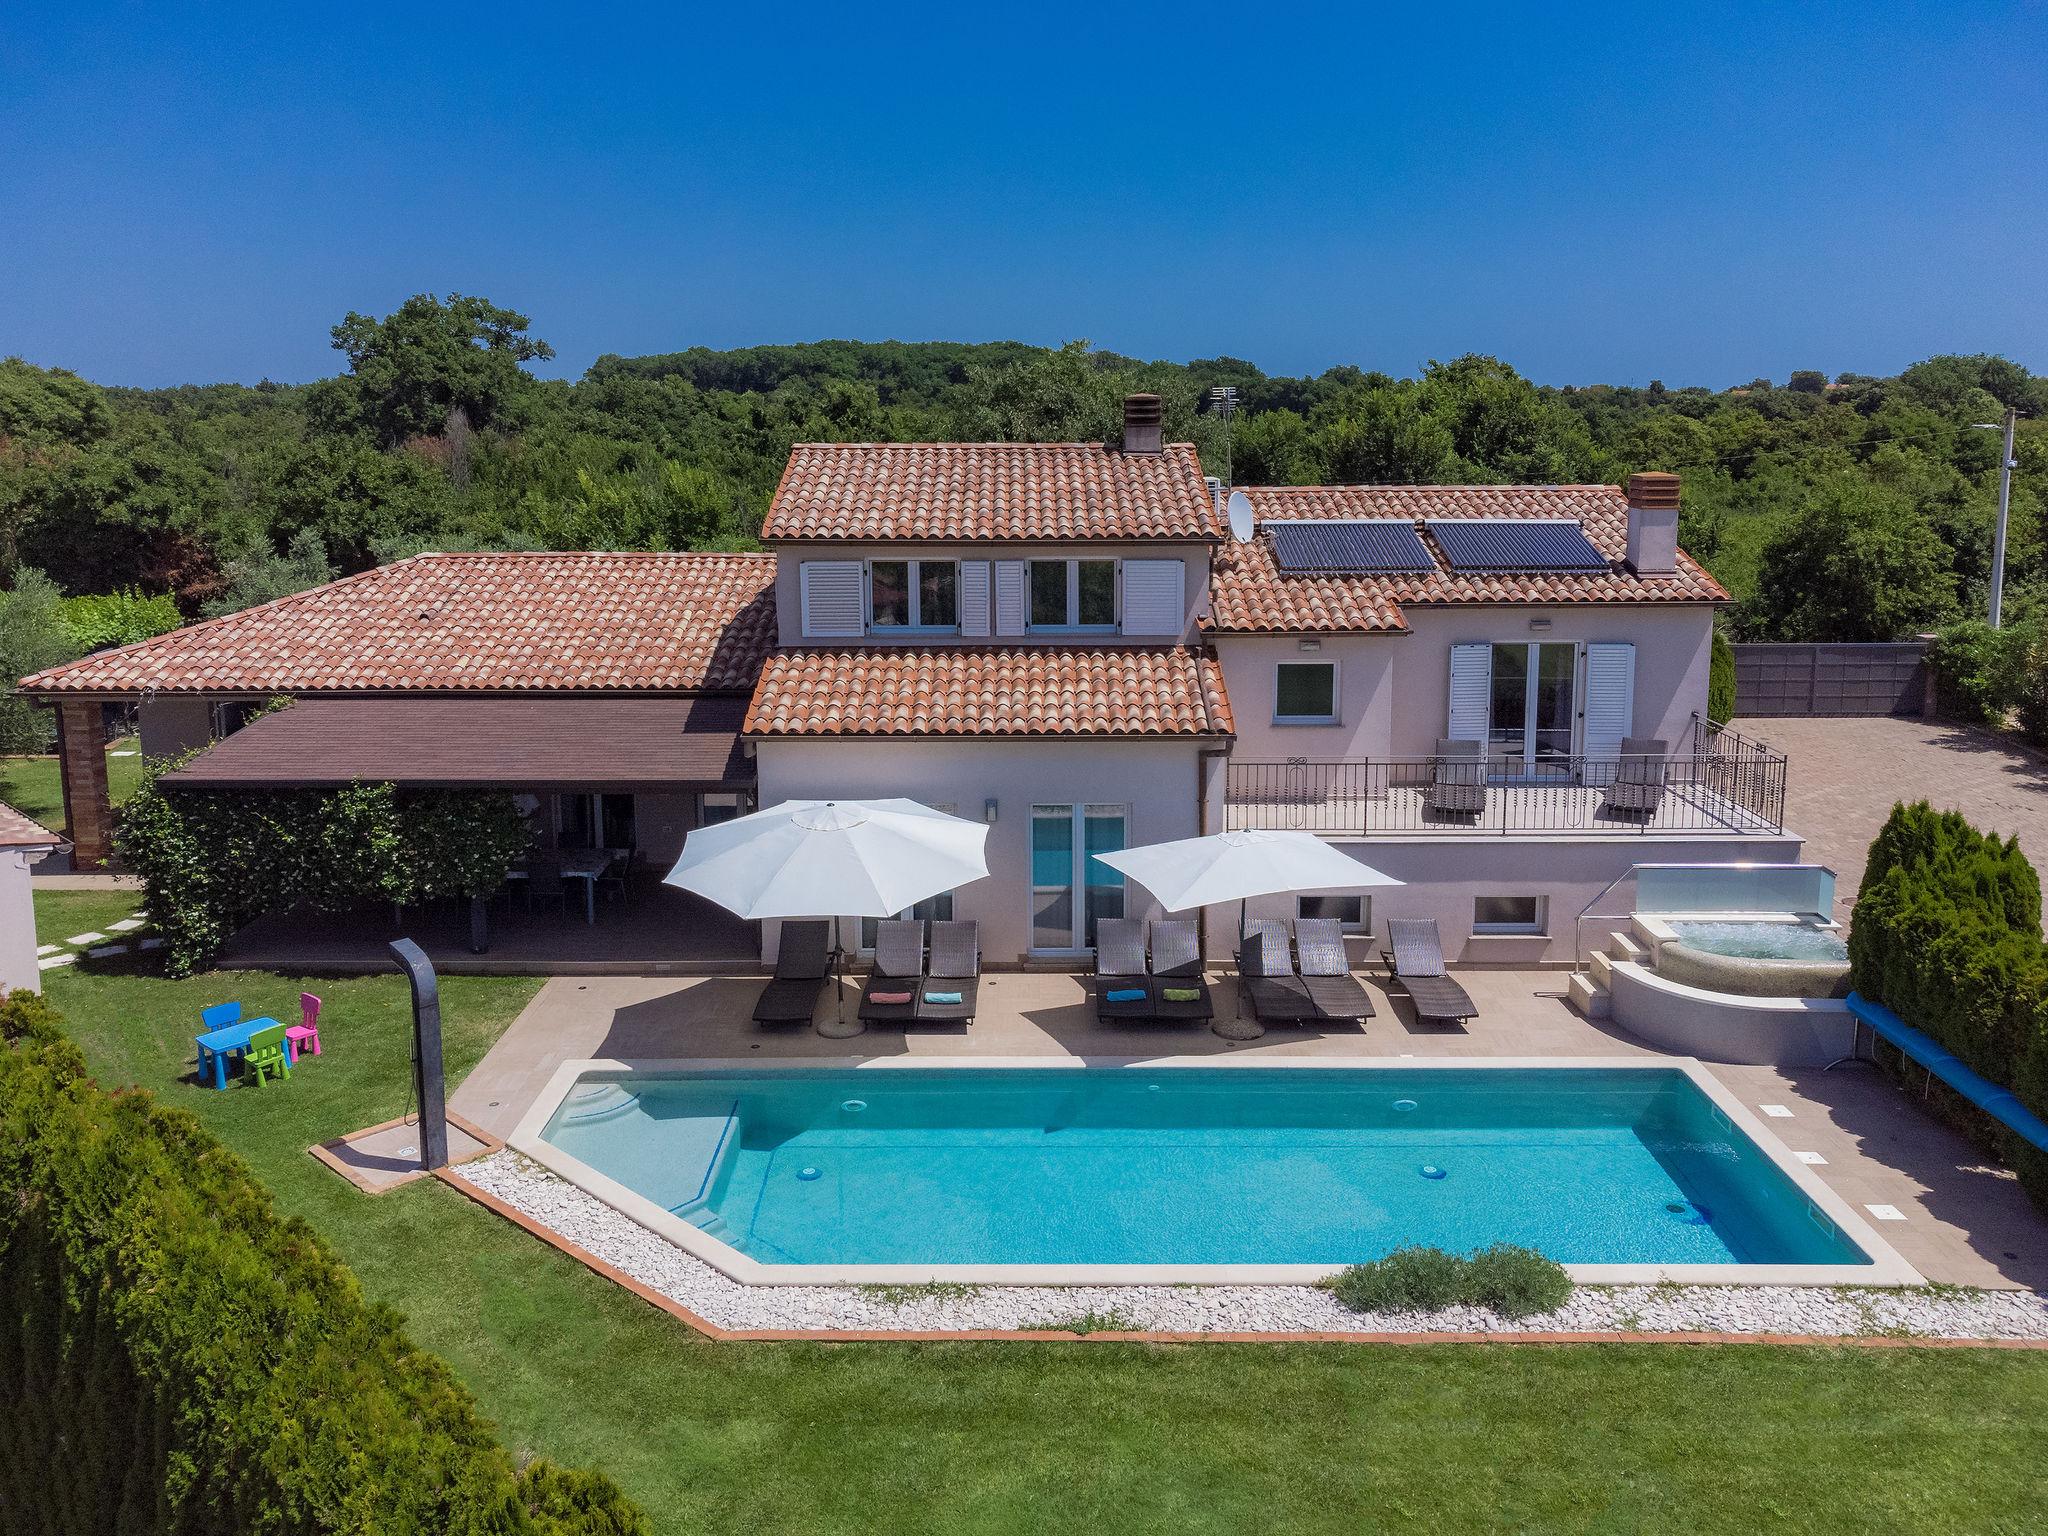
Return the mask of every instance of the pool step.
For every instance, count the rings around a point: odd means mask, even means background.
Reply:
[[[1635,933],[1617,931],[1609,935],[1608,954],[1612,959],[1630,961],[1640,964],[1648,963],[1650,956],[1648,947],[1636,937]]]
[[[1611,1012],[1611,996],[1606,986],[1593,980],[1587,972],[1575,972],[1567,979],[1567,994],[1570,1004],[1590,1020],[1607,1019]]]
[[[1603,952],[1596,951],[1588,955],[1585,973],[1593,984],[1603,988],[1611,985],[1611,968],[1613,961],[1611,956]]]

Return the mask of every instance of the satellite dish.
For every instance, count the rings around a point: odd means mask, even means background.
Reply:
[[[1255,520],[1253,508],[1249,498],[1242,490],[1232,490],[1227,501],[1227,513],[1232,535],[1237,542],[1243,543],[1252,541],[1255,533]]]

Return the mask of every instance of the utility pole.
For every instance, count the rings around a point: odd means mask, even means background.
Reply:
[[[1993,630],[2001,626],[2002,592],[2004,578],[2011,477],[2015,466],[2014,445],[2017,409],[2009,405],[2004,414],[1998,502],[1990,582],[1988,621]],[[1978,424],[1982,429],[1999,430],[1998,424]]]

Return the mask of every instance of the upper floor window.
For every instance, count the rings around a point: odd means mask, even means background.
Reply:
[[[958,564],[948,560],[878,560],[870,562],[870,621],[873,628],[951,629],[958,626]]]
[[[1029,562],[1030,623],[1035,628],[1114,628],[1116,624],[1116,561],[1112,559],[1034,559]]]
[[[1334,662],[1295,663],[1283,662],[1276,665],[1274,720],[1280,724],[1328,724],[1337,722],[1337,669]]]

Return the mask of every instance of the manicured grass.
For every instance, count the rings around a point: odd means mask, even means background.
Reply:
[[[2039,1452],[2048,1423],[2048,1354],[1971,1351],[1572,1346],[1535,1348],[1050,1344],[712,1344],[432,1180],[365,1198],[304,1155],[310,1142],[399,1113],[405,1105],[410,1017],[398,978],[315,981],[241,973],[176,982],[92,965],[50,976],[50,993],[105,1083],[139,1082],[196,1111],[353,1264],[370,1294],[404,1311],[415,1339],[452,1361],[512,1446],[607,1470],[652,1514],[657,1529],[822,1533],[863,1531],[1342,1532],[2018,1532],[2036,1530],[2048,1487]],[[186,1082],[197,1007],[230,996],[281,1018],[301,988],[324,994],[327,1053],[281,1086],[213,1093]],[[450,1081],[471,1065],[534,990],[531,981],[450,978],[445,983]]]
[[[106,933],[113,939],[130,939],[132,934],[112,934],[110,924],[138,914],[142,898],[137,890],[87,890],[37,891],[35,899],[38,944],[63,943],[73,935],[96,931]]]
[[[65,831],[63,798],[56,756],[0,756],[0,800],[54,831]],[[107,762],[110,798],[115,806],[124,803],[141,783],[143,758],[109,756]],[[137,738],[129,737],[110,742],[108,751],[137,749]]]

